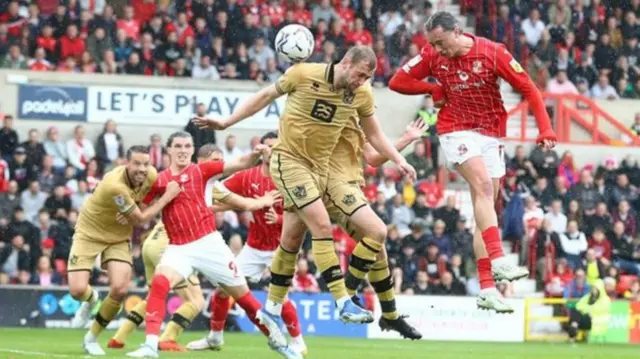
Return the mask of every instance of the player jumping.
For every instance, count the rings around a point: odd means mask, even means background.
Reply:
[[[157,171],[151,166],[147,146],[133,146],[127,152],[127,165],[117,167],[107,173],[81,211],[75,228],[68,266],[70,294],[82,303],[71,322],[73,328],[84,328],[89,321],[93,310],[99,299],[97,291],[88,284],[97,256],[101,255],[102,267],[107,271],[110,288],[109,293],[102,303],[88,332],[85,336],[83,346],[85,351],[91,355],[106,355],[97,341],[98,336],[117,314],[128,291],[132,270],[132,256],[130,248],[130,241],[133,225],[122,226],[115,220],[118,213],[127,216],[132,224],[145,223],[154,218],[180,191],[177,183],[168,183],[166,191],[155,204],[142,211],[136,204],[146,196],[157,176]]]
[[[163,255],[152,281],[145,318],[146,324],[146,341],[138,350],[128,353],[128,357],[158,357],[158,336],[166,311],[166,300],[170,289],[196,271],[225,290],[244,309],[248,316],[269,338],[269,343],[272,348],[289,348],[285,338],[276,322],[262,312],[261,305],[250,292],[243,274],[239,269],[234,256],[216,228],[214,213],[208,209],[204,196],[207,181],[216,175],[233,173],[252,166],[267,147],[260,145],[250,154],[225,164],[221,161],[210,161],[192,165],[190,161],[194,151],[192,136],[183,132],[178,132],[171,135],[168,141],[168,150],[171,160],[170,168],[161,172],[144,202],[149,203],[164,191],[169,181],[176,181],[180,184],[182,191],[162,212],[163,221],[170,239],[170,243]],[[293,350],[283,351],[277,350],[287,358],[300,358]]]
[[[271,280],[266,308],[276,321],[280,321],[284,300],[294,274],[298,247],[297,243],[308,228],[312,236],[312,251],[314,259],[323,278],[336,301],[341,321],[355,323],[368,323],[373,321],[372,313],[357,306],[348,294],[333,243],[331,221],[322,200],[329,175],[329,159],[344,127],[351,121],[359,118],[368,140],[376,150],[392,160],[402,172],[415,178],[415,171],[398,152],[383,134],[375,116],[375,104],[369,80],[375,71],[376,57],[372,50],[365,46],[353,46],[340,62],[332,64],[304,63],[295,64],[274,84],[263,89],[244,103],[227,119],[194,118],[194,122],[200,126],[218,130],[227,128],[253,115],[283,95],[288,94],[286,106],[280,122],[279,141],[275,146],[270,165],[270,174],[284,198],[283,227],[280,244],[275,254],[271,269]],[[367,238],[359,243],[365,260],[374,260],[384,244],[379,238]]]
[[[249,226],[247,242],[236,259],[240,269],[247,277],[249,281],[258,282],[265,270],[270,267],[275,251],[278,247],[282,226],[282,216],[283,210],[280,202],[272,206],[262,207],[252,211],[253,219]],[[273,191],[277,191],[275,184],[269,175],[269,158],[264,158],[264,162],[256,167],[239,172],[224,181],[223,185],[228,192],[216,197],[216,211],[238,208],[228,200],[234,196],[238,197],[251,198],[264,195]],[[218,350],[224,345],[223,332],[227,315],[230,308],[230,299],[223,291],[217,290],[211,300],[211,311],[210,332],[206,337],[189,343],[186,347],[191,350]],[[302,336],[295,306],[290,301],[286,301],[283,306],[282,316],[291,337],[290,346],[299,353],[306,354],[307,348]],[[274,131],[263,135],[260,143],[271,147],[277,142],[277,135]]]
[[[503,146],[498,139],[505,136],[507,116],[500,92],[499,79],[504,79],[526,98],[535,117],[539,130],[537,145],[552,149],[557,140],[540,94],[535,85],[520,65],[506,49],[504,45],[462,32],[454,16],[447,12],[437,12],[425,23],[429,44],[421,50],[421,54],[412,59],[398,71],[390,81],[390,89],[403,94],[423,94],[431,91],[431,85],[423,81],[426,77],[435,77],[442,86],[446,97],[446,103],[438,115],[437,129],[441,145],[446,158],[469,184],[473,204],[476,227],[474,242],[481,292],[477,302],[478,307],[503,312],[513,312],[512,308],[504,301],[495,287],[494,280],[516,280],[528,276],[528,271],[513,265],[504,257],[494,204],[499,191],[500,178],[505,174]]]
[[[184,302],[176,311],[159,339],[158,347],[159,351],[172,351],[183,352],[187,350],[177,343],[177,337],[190,325],[192,321],[204,308],[204,298],[200,287],[200,283],[197,275],[193,274],[173,288],[176,293]],[[163,223],[159,222],[149,233],[142,246],[142,256],[145,267],[145,275],[149,285],[155,274],[155,268],[159,264],[162,254],[170,243]],[[147,300],[143,300],[136,305],[127,316],[125,321],[118,330],[114,336],[109,342],[108,347],[114,349],[123,348],[127,338],[143,321],[147,305]],[[266,192],[263,196],[256,198],[245,198],[238,196],[226,195],[224,200],[235,207],[245,210],[253,210],[272,206],[278,198],[278,193]],[[222,160],[222,152],[214,145],[208,144],[201,147],[198,152],[198,162]],[[213,194],[218,196],[228,194],[218,182],[212,178],[207,184],[207,188],[205,192],[205,201],[210,202]]]

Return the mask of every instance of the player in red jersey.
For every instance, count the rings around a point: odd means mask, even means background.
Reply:
[[[240,269],[250,282],[258,282],[266,269],[270,267],[275,251],[279,246],[282,227],[282,219],[283,207],[280,202],[270,207],[252,210],[253,220],[249,225],[247,242],[236,259]],[[276,186],[269,174],[269,158],[263,158],[264,162],[257,166],[237,173],[223,182],[224,191],[215,197],[214,210],[219,211],[230,209],[228,198],[229,193],[248,198],[261,197],[272,191],[278,191]],[[218,350],[224,345],[223,332],[227,315],[230,307],[230,298],[222,291],[216,291],[211,301],[211,330],[206,337],[189,343],[186,347],[191,350]],[[290,346],[299,353],[306,354],[307,348],[301,334],[299,321],[295,307],[290,301],[286,301],[283,306],[282,316],[291,338]],[[274,145],[277,140],[277,133],[269,132],[262,137],[260,143],[270,147]]]
[[[269,339],[269,345],[287,358],[297,359],[301,357],[289,347],[283,334],[275,322],[263,313],[261,305],[250,292],[245,279],[236,262],[235,257],[216,229],[214,212],[210,211],[204,197],[207,181],[218,174],[228,175],[251,166],[259,159],[260,153],[268,153],[268,147],[260,145],[252,152],[228,163],[220,161],[208,161],[193,165],[190,160],[194,152],[193,139],[187,132],[177,132],[170,136],[168,142],[168,150],[171,160],[170,168],[161,172],[144,202],[149,203],[163,192],[169,181],[177,181],[183,190],[163,209],[162,216],[166,231],[170,239],[169,245],[163,255],[152,280],[145,317],[146,325],[146,342],[137,350],[126,355],[138,358],[158,358],[158,335],[166,313],[166,300],[170,289],[196,271],[223,289],[243,308],[249,317]]]
[[[503,45],[461,31],[454,16],[447,12],[437,12],[426,23],[427,36],[430,44],[425,46],[420,54],[403,66],[390,81],[390,89],[405,94],[423,94],[432,91],[432,86],[423,80],[428,77],[435,77],[441,85],[446,97],[446,102],[438,115],[437,130],[447,162],[453,165],[470,186],[476,224],[474,239],[474,250],[476,254],[481,291],[477,303],[480,308],[491,309],[501,312],[513,312],[512,308],[504,301],[495,287],[494,280],[516,280],[528,276],[528,271],[509,262],[503,254],[494,203],[499,191],[499,180],[505,173],[503,146],[499,139],[505,136],[507,116],[500,92],[499,79],[504,79],[527,99],[539,127],[538,145],[551,149],[555,144],[556,138],[539,91],[524,70]]]

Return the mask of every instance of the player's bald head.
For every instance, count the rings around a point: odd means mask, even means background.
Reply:
[[[199,148],[197,153],[197,157],[198,161],[217,160],[222,160],[222,152],[219,147],[213,144],[206,144]]]
[[[430,16],[425,25],[427,32],[429,32],[440,28],[444,31],[454,31],[459,25],[457,20],[454,15],[449,12],[443,11],[439,11]]]
[[[369,70],[374,70],[377,65],[377,61],[376,56],[372,48],[367,46],[362,45],[358,45],[350,48],[345,55],[344,58],[349,60],[352,65],[356,65],[363,62],[367,64]]]

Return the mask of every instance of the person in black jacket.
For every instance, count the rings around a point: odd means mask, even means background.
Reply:
[[[30,129],[28,133],[28,140],[20,144],[20,147],[24,148],[26,155],[27,163],[35,168],[40,168],[42,164],[46,152],[42,143],[40,140],[40,132],[36,129]]]
[[[72,238],[75,232],[75,226],[78,216],[78,212],[75,210],[71,210],[66,217],[64,216],[59,216],[56,218],[57,224],[50,229],[49,236],[53,239],[55,243],[53,255],[53,260],[57,259],[68,260],[70,250],[72,242]]]
[[[0,155],[7,163],[11,163],[13,154],[17,146],[19,141],[17,132],[13,128],[13,116],[9,115],[4,115],[3,126],[0,130]]]
[[[103,131],[98,137],[96,145],[96,157],[99,158],[101,166],[107,165],[119,158],[124,158],[124,147],[121,135],[117,132],[116,123],[112,120],[106,120]]]
[[[621,269],[631,274],[637,275],[640,274],[640,235],[638,235],[633,239],[625,233],[625,228],[623,222],[616,222],[613,227],[613,232],[608,237],[611,241],[613,249],[613,257],[615,265]]]
[[[37,178],[37,167],[29,163],[28,163],[25,149],[22,147],[17,147],[14,152],[13,161],[11,162],[9,170],[10,174],[10,179],[14,180],[18,183],[19,191],[20,192],[24,191],[28,187],[29,183]]]
[[[24,238],[20,235],[14,235],[11,241],[11,245],[6,245],[0,249],[0,272],[6,274],[11,278],[17,278],[20,271],[31,271],[31,260],[29,250],[29,246],[24,243]]]
[[[185,131],[189,133],[193,137],[194,147],[194,154],[192,158],[192,162],[196,162],[196,155],[199,149],[205,144],[209,143],[216,144],[215,132],[208,129],[200,129],[189,119],[188,123],[185,127]],[[197,106],[195,115],[199,117],[204,117],[207,113],[207,109],[203,103],[199,103]]]

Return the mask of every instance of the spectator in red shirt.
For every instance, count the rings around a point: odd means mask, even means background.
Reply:
[[[34,71],[48,71],[54,68],[46,59],[46,51],[42,48],[38,48],[35,52],[35,58],[29,61],[28,66],[29,70]]]
[[[434,209],[439,207],[444,197],[444,192],[442,186],[436,181],[436,177],[433,173],[428,175],[427,179],[418,183],[417,188],[419,192],[425,194],[426,203],[428,207]]]
[[[77,26],[72,24],[67,27],[67,34],[60,39],[59,48],[59,60],[65,60],[70,57],[79,58],[85,50],[85,44],[84,40],[79,37]]]
[[[189,24],[187,20],[187,16],[184,12],[178,14],[176,22],[168,24],[165,29],[167,35],[172,32],[176,32],[178,39],[178,45],[183,48],[187,37],[194,37],[195,33],[193,29]]]
[[[293,8],[293,20],[294,22],[302,24],[308,28],[312,27],[312,15],[310,11],[306,7],[305,0],[295,0]]]
[[[336,9],[337,14],[342,19],[343,27],[344,25],[343,31],[347,31],[353,23],[355,18],[355,14],[353,9],[351,6],[351,0],[341,0],[340,5]]]
[[[373,38],[370,32],[364,28],[364,22],[361,18],[357,18],[354,23],[354,27],[353,31],[349,32],[346,38],[346,42],[348,46],[358,45],[362,45],[371,46],[373,42]]]
[[[117,29],[123,29],[127,37],[128,38],[133,39],[136,43],[139,39],[141,26],[139,21],[134,18],[134,12],[133,7],[129,6],[125,6],[124,18],[117,21]]]
[[[365,176],[365,184],[362,189],[365,196],[368,200],[370,202],[374,202],[376,198],[378,192],[377,185],[375,181],[375,177],[370,175],[366,175],[368,176]]]
[[[375,54],[376,54],[377,66],[374,78],[376,82],[386,83],[387,80],[392,73],[391,64],[389,58],[385,52],[385,44],[383,38],[376,41],[374,48]]]
[[[589,239],[588,244],[588,248],[593,249],[595,252],[596,258],[601,259],[611,260],[612,256],[612,247],[610,241],[606,238],[604,228],[599,227],[593,230],[592,238]]]
[[[148,22],[156,13],[156,5],[155,0],[132,0],[131,3],[131,8],[133,12],[134,19],[139,23],[137,24],[143,24]]]
[[[6,24],[7,28],[7,32],[9,36],[17,38],[20,36],[22,26],[26,23],[26,20],[19,15],[19,5],[17,1],[13,1],[9,4],[6,12],[0,15],[0,24]]]
[[[268,15],[271,19],[272,26],[278,27],[284,20],[285,15],[285,11],[279,0],[268,0],[268,4],[265,2],[262,9],[261,14],[263,17]]]
[[[297,270],[292,282],[292,291],[311,293],[317,293],[320,291],[318,283],[316,279],[313,274],[309,273],[309,268],[307,260],[301,257],[297,264]]]
[[[416,45],[418,49],[422,49],[428,42],[428,40],[426,34],[426,27],[422,26],[412,37],[412,43]]]

